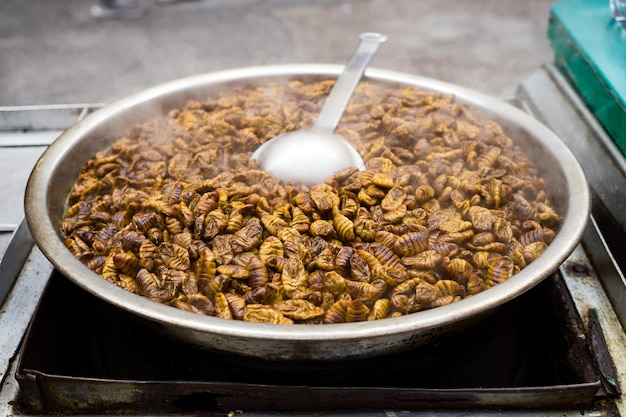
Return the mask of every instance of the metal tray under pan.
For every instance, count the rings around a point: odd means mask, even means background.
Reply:
[[[164,339],[141,325],[141,321],[129,313],[103,302],[54,271],[23,343],[16,377],[21,389],[20,408],[27,413],[72,413],[221,412],[231,410],[300,411],[308,410],[471,409],[589,409],[596,399],[607,396],[595,359],[607,352],[593,352],[559,272],[514,301],[503,306],[491,317],[437,343],[401,353],[370,359],[330,362],[291,361],[275,362],[200,350]]]

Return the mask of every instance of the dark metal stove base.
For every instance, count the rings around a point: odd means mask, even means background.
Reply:
[[[18,275],[10,274],[5,267],[0,279],[9,291],[0,305],[0,415],[22,416],[66,413],[74,415],[151,415],[155,414],[268,417],[280,415],[303,416],[395,416],[418,417],[472,415],[495,417],[535,417],[626,416],[625,396],[619,392],[619,384],[626,385],[626,335],[622,327],[626,324],[626,281],[623,268],[623,239],[626,222],[626,160],[560,73],[552,65],[546,65],[521,83],[516,98],[520,105],[552,129],[578,157],[596,196],[619,225],[604,224],[604,215],[595,210],[582,243],[560,269],[568,290],[565,297],[558,286],[548,304],[556,309],[563,305],[571,311],[571,297],[584,324],[584,332],[578,327],[548,337],[543,352],[552,352],[550,358],[537,361],[536,370],[547,363],[546,372],[553,373],[553,358],[575,371],[554,386],[527,379],[511,387],[489,389],[461,384],[459,389],[429,386],[422,383],[435,373],[414,371],[410,379],[392,375],[365,389],[358,378],[352,385],[341,384],[337,379],[324,380],[319,370],[318,385],[283,386],[290,383],[277,377],[290,370],[283,370],[270,382],[262,380],[275,374],[272,364],[257,364],[255,370],[247,372],[256,380],[239,380],[224,366],[194,378],[183,376],[180,385],[175,378],[184,350],[172,350],[173,360],[168,360],[144,346],[171,346],[166,341],[147,338],[143,345],[135,343],[142,335],[127,328],[126,335],[136,334],[134,343],[111,336],[108,344],[117,344],[126,360],[110,369],[110,364],[98,365],[82,355],[101,351],[103,337],[90,340],[74,324],[93,320],[97,302],[90,297],[79,303],[63,296],[59,305],[42,304],[29,336],[23,337],[38,300],[48,304],[54,287],[63,292],[55,275],[42,300],[42,294],[53,267],[35,246]],[[20,107],[0,109],[5,118],[0,122],[0,146],[9,164],[1,171],[22,179],[5,190],[7,222],[17,224],[21,210],[20,189],[36,159],[25,158],[25,154],[40,153],[61,131],[98,105]],[[613,362],[595,377],[595,363],[586,352],[595,333],[600,338],[605,334],[609,352],[597,355]],[[456,357],[472,358],[471,337],[465,340],[459,335],[457,347],[447,347],[454,355],[432,357],[431,369],[444,364],[451,365]],[[209,367],[222,360],[211,354],[197,352],[186,359],[201,375],[201,366]],[[4,250],[11,236],[6,232],[0,236],[0,258],[16,263],[16,252]],[[275,412],[288,406],[273,399],[286,397],[294,405],[293,410]],[[152,372],[149,380],[139,380],[134,368]],[[530,314],[545,307],[538,302],[521,309]],[[374,366],[363,365],[364,374],[375,380]],[[294,368],[291,374],[313,379],[312,374]],[[486,346],[482,349],[496,358],[507,357],[506,353],[495,353]],[[108,328],[116,317],[128,318],[111,312],[110,321],[101,324]],[[45,363],[73,356],[75,362]],[[483,407],[464,400],[479,397]],[[561,348],[573,341],[579,345],[570,349]],[[459,371],[444,371],[438,375],[456,375]],[[548,402],[547,398],[556,398],[561,406]],[[564,317],[575,317],[577,312],[568,311]],[[304,409],[317,409],[325,411],[297,412]],[[492,324],[495,334],[505,335]],[[598,384],[597,380],[609,382],[608,386]],[[478,364],[482,376],[488,373]],[[231,378],[224,380],[220,372]]]
[[[421,347],[404,353],[363,360],[335,362],[273,362],[203,351],[164,338],[148,330],[142,321],[93,297],[55,272],[51,278],[23,344],[17,376],[21,392],[19,407],[26,413],[131,413],[247,410],[298,411],[306,410],[467,409],[589,409],[604,391],[579,318],[560,277],[555,274],[537,287],[466,329],[431,346]]]

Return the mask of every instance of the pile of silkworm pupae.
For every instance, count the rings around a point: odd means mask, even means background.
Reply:
[[[494,122],[479,120],[466,105],[457,104],[453,95],[424,91],[414,88],[361,81],[336,131],[359,151],[367,165],[365,171],[349,168],[312,187],[280,182],[248,158],[259,145],[282,133],[312,125],[334,81],[293,81],[232,88],[202,102],[194,101],[159,118],[140,124],[86,162],[68,198],[68,209],[60,227],[68,249],[87,266],[113,284],[152,300],[196,313],[230,319],[279,324],[352,322],[395,317],[452,303],[503,282],[538,257],[554,237],[561,220],[532,161]]]

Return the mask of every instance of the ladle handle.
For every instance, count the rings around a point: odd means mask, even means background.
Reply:
[[[360,44],[352,57],[347,63],[345,68],[338,78],[316,120],[313,129],[333,132],[342,116],[344,111],[350,100],[354,91],[373,56],[377,50],[379,45],[387,40],[387,36],[376,33],[367,32],[360,34]]]

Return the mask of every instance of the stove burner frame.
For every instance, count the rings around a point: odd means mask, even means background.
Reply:
[[[626,189],[626,162],[610,139],[590,114],[567,82],[553,66],[547,65],[520,83],[516,102],[548,126],[565,141],[579,159],[588,177],[594,196],[592,217],[581,244],[559,269],[582,323],[584,331],[595,350],[608,352],[609,355],[596,357],[604,391],[610,396],[597,400],[590,409],[545,410],[540,413],[546,416],[578,416],[582,414],[598,416],[626,415],[626,405],[619,389],[626,381],[626,335],[622,327],[626,321],[626,281],[622,272],[625,268],[621,263],[623,249],[617,244],[624,235],[626,201],[622,200],[619,192]],[[22,415],[16,401],[21,390],[15,377],[18,371],[22,341],[37,304],[54,270],[32,241],[24,222],[11,221],[0,225],[0,248],[4,245],[4,252],[0,262],[0,336],[0,415]],[[100,105],[78,105],[74,106],[43,106],[0,108],[0,148],[12,150],[28,147],[39,153],[67,127]],[[373,411],[362,415],[450,415],[458,415],[459,409],[432,411]],[[536,415],[537,410],[485,410],[482,415]],[[264,416],[272,414],[244,412],[249,416]],[[233,410],[230,414],[238,414],[233,403]]]

